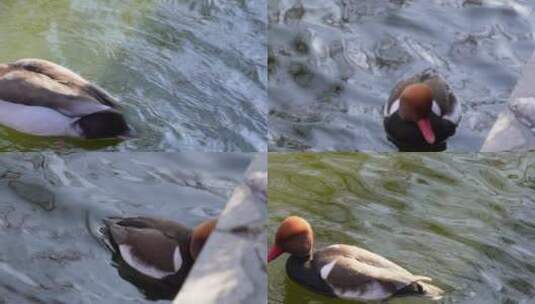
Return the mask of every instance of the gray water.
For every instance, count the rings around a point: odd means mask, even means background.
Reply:
[[[437,303],[503,304],[535,304],[535,177],[535,153],[519,154],[382,154],[301,153],[293,154],[269,155],[269,244],[273,243],[273,236],[280,222],[288,215],[298,215],[308,219],[315,231],[317,248],[339,243],[354,245],[370,250],[388,258],[414,273],[431,277],[437,285],[446,291],[444,298]],[[353,303],[320,296],[292,282],[286,275],[284,265],[286,257],[282,257],[269,265],[269,303],[332,304]],[[395,304],[434,303],[413,298],[403,298],[387,302]]]
[[[82,142],[68,141],[65,148],[71,150],[93,149],[148,151],[266,151],[267,124],[265,3],[261,1],[219,0],[134,0],[130,1],[80,0],[45,1],[41,0],[1,0],[0,5],[0,62],[11,62],[21,58],[32,57],[47,59],[68,67],[107,90],[119,100],[128,121],[136,131],[137,138],[120,143],[103,141]],[[58,145],[52,139],[40,139],[24,135],[2,128],[0,132],[0,151],[57,149]]]
[[[208,218],[213,218],[221,212],[235,186],[240,183],[252,156],[247,154],[207,153],[184,153],[180,154],[160,153],[98,153],[65,155],[32,153],[28,154],[5,154],[0,157],[0,303],[69,303],[148,303],[141,292],[128,282],[123,280],[112,265],[111,253],[93,237],[105,216],[135,216],[139,215],[161,217],[176,221],[191,227]]]
[[[522,69],[535,47],[533,36],[535,25],[535,1],[526,0],[269,0],[268,18],[269,22],[269,49],[268,58],[270,109],[269,147],[272,151],[286,150],[391,151],[396,148],[387,141],[382,124],[382,106],[397,81],[427,68],[435,68],[448,80],[463,105],[463,119],[455,136],[450,139],[448,149],[452,151],[479,151],[483,141],[513,89]]]

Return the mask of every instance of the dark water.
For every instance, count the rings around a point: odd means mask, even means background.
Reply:
[[[261,1],[226,0],[222,1],[202,0],[133,0],[129,1],[79,0],[46,1],[42,0],[1,0],[0,6],[0,62],[8,62],[27,57],[38,57],[56,62],[74,70],[107,90],[119,100],[125,111],[127,119],[138,133],[138,138],[121,143],[95,141],[88,143],[70,141],[66,144],[69,149],[101,149],[106,147],[110,150],[161,151],[191,150],[198,151],[265,151],[267,126],[265,3]],[[25,136],[3,128],[0,132],[0,151],[57,149],[56,141]]]
[[[414,273],[432,277],[437,285],[446,290],[446,296],[438,303],[525,304],[535,303],[535,165],[535,154],[503,154],[499,155],[449,154],[303,154],[269,155],[269,244],[280,221],[288,215],[299,215],[308,219],[315,230],[317,247],[338,243],[353,244],[370,250],[393,260]],[[285,257],[269,265],[269,303],[346,303],[317,295],[291,282],[284,272]],[[411,298],[390,301],[394,303],[429,303]]]
[[[129,216],[142,215],[163,217],[193,226],[205,219],[218,216],[235,186],[242,180],[243,174],[253,155],[220,153],[216,154],[124,153],[98,153],[63,155],[34,153],[21,155],[5,154],[0,157],[0,303],[145,303],[144,296],[134,286],[120,278],[116,270],[111,264],[111,254],[89,233],[98,229],[101,219],[107,216]]]
[[[269,68],[270,124],[269,146],[271,150],[332,150],[391,151],[395,148],[386,140],[382,124],[382,107],[396,81],[432,66],[447,78],[463,105],[464,116],[456,136],[449,141],[449,151],[479,151],[485,137],[513,89],[522,67],[534,49],[533,33],[535,28],[535,1],[526,0],[270,0],[268,12],[269,26]]]

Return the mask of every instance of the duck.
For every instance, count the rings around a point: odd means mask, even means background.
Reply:
[[[20,132],[37,136],[68,137],[87,139],[117,138],[122,139],[130,137],[131,130],[122,114],[118,109],[118,103],[108,93],[67,68],[46,60],[29,58],[6,64],[0,64],[0,125],[13,129]]]
[[[152,300],[173,299],[177,294],[217,223],[217,219],[210,219],[202,222],[192,230],[183,225],[166,219],[147,217],[110,217],[103,220],[103,225],[100,229],[104,243],[113,255],[113,260],[121,277],[136,286],[145,294],[146,298]]]
[[[281,223],[276,233],[274,244],[268,252],[268,263],[273,261],[284,253],[291,254],[286,263],[286,271],[290,279],[303,286],[317,293],[332,297],[357,301],[382,301],[393,297],[408,296],[420,296],[436,300],[442,298],[443,290],[429,283],[432,279],[425,276],[415,275],[391,261],[379,255],[356,246],[341,244],[335,244],[318,250],[314,250],[314,234],[310,224],[303,218],[296,216],[289,216]]]
[[[395,86],[383,108],[383,122],[387,137],[400,151],[413,152],[437,152],[447,150],[447,139],[454,135],[462,117],[462,109],[461,104],[444,78],[436,71],[432,69],[427,69],[407,79],[399,81]]]

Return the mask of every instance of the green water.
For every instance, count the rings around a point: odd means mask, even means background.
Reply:
[[[327,154],[271,154],[269,158],[269,245],[280,220],[289,215],[300,215],[309,220],[315,230],[317,247],[338,243],[357,245],[387,257],[414,273],[432,277],[437,285],[446,290],[446,295],[440,303],[517,303],[522,304],[535,303],[535,168],[535,153],[489,155],[465,154]],[[345,303],[317,295],[295,284],[287,278],[284,268],[285,258],[281,258],[269,265],[269,303]],[[391,303],[421,303],[413,298],[391,300]]]
[[[47,59],[67,67],[110,92],[118,101],[137,137],[123,142],[95,141],[84,142],[68,140],[65,144],[49,138],[41,139],[17,133],[4,128],[0,128],[0,151],[40,151],[44,149],[65,150],[91,150],[100,149],[125,151],[265,151],[267,130],[266,113],[267,96],[266,92],[265,5],[259,2],[248,3],[232,1],[190,0],[164,1],[138,0],[125,1],[85,0],[1,0],[0,5],[0,64],[27,57]]]

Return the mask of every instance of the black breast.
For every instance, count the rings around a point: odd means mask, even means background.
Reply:
[[[292,280],[301,285],[315,292],[323,294],[329,296],[335,296],[335,295],[331,287],[327,285],[323,279],[320,276],[319,270],[314,269],[310,260],[299,258],[294,256],[290,256],[286,263],[286,270],[288,275]]]
[[[447,148],[446,141],[449,137],[455,134],[456,125],[449,121],[438,116],[433,113],[430,117],[431,124],[436,137],[436,143],[432,145],[428,144],[415,123],[402,120],[398,112],[397,112],[384,119],[384,126],[389,140],[395,144],[401,152],[436,152],[443,151]]]

